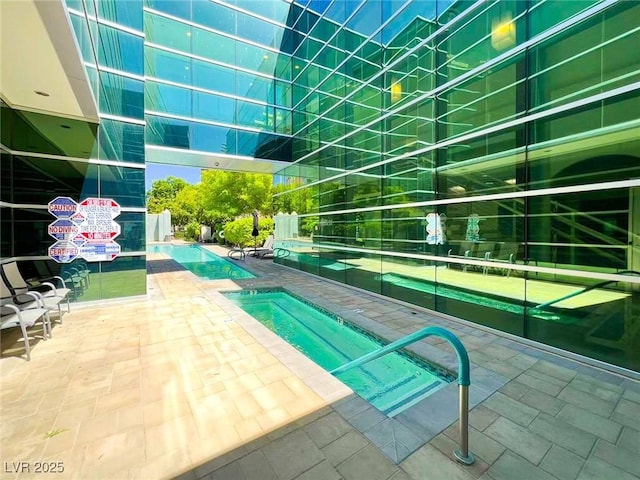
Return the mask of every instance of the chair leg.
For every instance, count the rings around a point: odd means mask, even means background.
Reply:
[[[43,330],[44,335],[43,337],[46,342],[47,338],[52,338],[52,332],[50,316],[48,309],[43,317],[42,316]]]
[[[23,339],[25,343],[26,359],[28,361],[30,361],[30,348],[29,339],[25,325],[21,322],[20,321],[20,326],[22,331]]]

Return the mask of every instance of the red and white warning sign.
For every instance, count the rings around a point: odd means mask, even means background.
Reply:
[[[88,261],[110,261],[120,254],[121,246],[112,240],[121,234],[121,226],[113,220],[121,213],[120,205],[111,198],[88,198],[78,203],[68,197],[57,197],[48,204],[49,212],[59,219],[49,225],[48,233],[59,241],[49,249],[49,256],[61,263],[68,263],[79,255]]]
[[[80,249],[80,254],[86,261],[109,261],[120,254],[120,245],[112,240],[121,234],[121,226],[113,220],[121,213],[120,205],[112,199],[106,198],[88,198],[78,203],[77,217],[83,219],[79,224],[79,234],[88,241]]]

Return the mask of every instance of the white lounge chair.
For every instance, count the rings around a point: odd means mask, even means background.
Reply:
[[[39,308],[35,309],[22,310],[12,304],[8,303],[0,307],[0,329],[5,329],[19,326],[22,332],[22,336],[25,344],[26,360],[30,361],[30,344],[27,329],[33,327],[38,320],[41,320],[44,334],[43,338],[46,340],[47,333],[46,316],[48,314],[47,310]]]
[[[17,261],[6,263],[1,265],[2,276],[11,292],[16,298],[18,304],[32,302],[31,297],[26,293],[33,293],[41,297],[44,307],[51,311],[57,310],[60,322],[62,323],[62,311],[60,305],[61,302],[66,299],[67,307],[68,312],[70,308],[68,295],[71,290],[64,288],[56,288],[54,284],[49,282],[42,282],[37,288],[29,285],[24,279],[18,268]],[[60,279],[61,280],[64,286],[64,281]]]
[[[265,241],[261,247],[246,247],[244,250],[245,254],[255,256],[260,258],[268,254],[273,254],[274,239],[274,235],[269,235],[265,240]]]
[[[0,329],[4,329],[16,327],[20,327],[22,332],[22,337],[25,343],[26,359],[30,361],[30,343],[27,329],[33,327],[39,319],[42,325],[44,341],[51,336],[51,329],[49,311],[41,302],[41,298],[32,292],[21,295],[25,301],[26,297],[31,297],[31,301],[16,304],[16,297],[5,283],[4,278],[0,277]]]

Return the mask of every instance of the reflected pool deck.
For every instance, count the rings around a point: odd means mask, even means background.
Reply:
[[[640,478],[637,457],[640,452],[640,383],[595,369],[456,322],[273,264],[270,260],[247,258],[244,266],[261,277],[256,279],[203,281],[163,255],[148,255],[148,298],[73,307],[62,325],[54,324],[53,339],[35,343],[30,363],[17,356],[23,352],[11,332],[3,333],[0,386],[3,462],[31,462],[31,473],[3,472],[3,478],[32,478],[34,461],[64,462],[64,471],[55,478],[81,478],[296,479],[471,479],[496,480],[520,478],[539,479]],[[462,467],[451,459],[457,440],[457,392],[444,389],[408,411],[405,419],[387,418],[351,393],[345,386],[225,299],[219,289],[283,287],[390,341],[429,324],[441,325],[457,334],[469,350],[472,364],[470,449],[478,459],[472,467]],[[413,350],[432,361],[455,370],[455,356],[444,341],[431,337]],[[217,245],[205,247],[226,255]]]

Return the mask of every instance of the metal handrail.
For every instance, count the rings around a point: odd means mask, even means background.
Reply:
[[[360,366],[429,336],[437,336],[443,338],[449,342],[456,352],[458,360],[459,408],[459,419],[460,449],[453,452],[456,460],[460,463],[470,465],[474,463],[476,457],[469,451],[468,442],[468,413],[470,377],[470,370],[468,353],[459,338],[449,331],[441,327],[435,326],[429,326],[406,336],[379,349],[363,356],[331,371],[331,374],[336,375]]]

